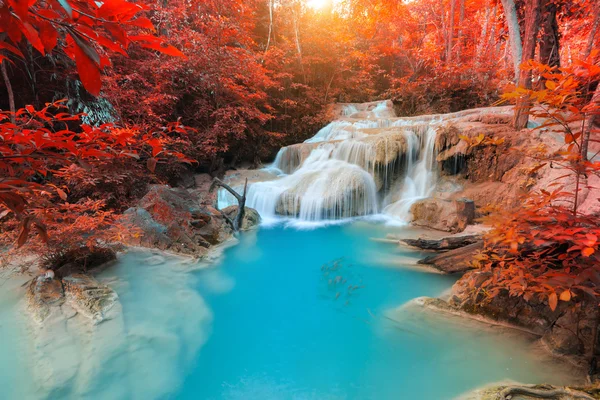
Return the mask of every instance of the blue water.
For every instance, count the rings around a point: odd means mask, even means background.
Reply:
[[[83,317],[64,309],[41,326],[33,326],[24,309],[23,288],[17,280],[0,291],[0,385],[6,399],[206,399],[225,400],[450,399],[484,384],[509,379],[530,383],[563,383],[568,378],[563,367],[532,357],[525,340],[499,335],[478,325],[467,325],[402,306],[419,296],[437,296],[451,287],[456,278],[403,268],[409,259],[421,256],[392,244],[369,240],[400,229],[359,222],[305,231],[273,226],[241,235],[240,244],[227,250],[222,259],[208,268],[199,269],[196,263],[147,251],[133,251],[120,256],[120,261],[97,278],[117,291],[121,303],[113,310],[114,317],[94,327]]]
[[[244,236],[240,245],[227,252],[224,260],[218,269],[198,273],[198,289],[209,305],[214,315],[212,333],[179,391],[173,398],[187,399],[449,399],[480,385],[508,378],[537,382],[546,379],[533,370],[523,350],[525,345],[514,343],[498,343],[498,338],[481,336],[481,332],[449,327],[413,318],[401,324],[386,319],[389,311],[418,296],[437,296],[451,287],[456,278],[400,268],[389,268],[388,257],[401,257],[403,252],[393,245],[371,241],[369,237],[383,237],[384,228],[362,224],[303,231],[278,228],[262,230],[255,236]],[[212,290],[215,275],[230,282],[230,291]]]

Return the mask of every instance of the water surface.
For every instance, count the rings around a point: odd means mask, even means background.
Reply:
[[[483,384],[509,379],[531,383],[562,383],[567,375],[555,365],[544,364],[528,355],[526,341],[497,336],[484,329],[470,328],[397,308],[417,297],[439,295],[450,288],[456,278],[403,268],[409,259],[420,256],[389,244],[368,240],[401,229],[360,222],[305,231],[277,226],[242,235],[240,244],[227,250],[222,260],[208,268],[200,269],[192,262],[147,251],[133,251],[120,256],[120,262],[98,278],[118,291],[120,303],[113,318],[95,327],[79,316],[57,316],[42,327],[34,324],[26,317],[20,284],[4,288],[0,305],[0,382],[5,399],[242,399],[246,400],[363,399],[449,399]]]

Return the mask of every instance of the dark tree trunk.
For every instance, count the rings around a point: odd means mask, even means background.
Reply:
[[[560,36],[557,18],[557,14],[558,8],[556,4],[550,0],[544,0],[543,20],[541,27],[542,31],[540,41],[540,62],[553,67],[560,67],[560,48],[559,44]]]
[[[535,59],[536,41],[539,28],[541,4],[541,0],[526,0],[525,9],[525,31],[523,43],[523,54],[522,63]],[[529,111],[531,107],[531,101],[526,95],[516,101],[517,103],[515,110],[514,127],[517,131],[523,129],[527,126],[529,119]],[[519,75],[518,86],[525,89],[532,89],[532,71],[521,69]]]
[[[16,111],[15,104],[14,95],[12,87],[6,66],[8,62],[4,59],[0,64],[0,68],[3,76],[8,94],[10,113],[11,111],[11,122],[14,124],[16,121]]]

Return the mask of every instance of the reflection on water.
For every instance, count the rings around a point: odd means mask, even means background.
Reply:
[[[46,327],[38,327],[19,315],[23,311],[21,282],[14,282],[0,292],[0,383],[7,398],[106,399],[395,399],[399,398],[448,399],[485,383],[508,379],[530,382],[560,382],[565,376],[558,368],[527,357],[525,341],[492,335],[485,331],[397,310],[399,306],[419,296],[435,296],[450,288],[455,278],[388,266],[391,255],[406,260],[418,255],[389,245],[368,240],[370,236],[383,237],[390,228],[362,223],[306,231],[275,227],[244,235],[239,245],[228,250],[220,264],[204,269],[192,270],[193,265],[180,259],[136,251],[122,256],[118,265],[104,272],[100,278],[118,292],[121,305],[112,319],[94,328],[80,316],[55,316]]]

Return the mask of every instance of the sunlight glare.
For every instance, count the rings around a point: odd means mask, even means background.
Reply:
[[[330,1],[326,0],[307,0],[307,6],[315,10],[319,10],[324,8],[327,4]]]

